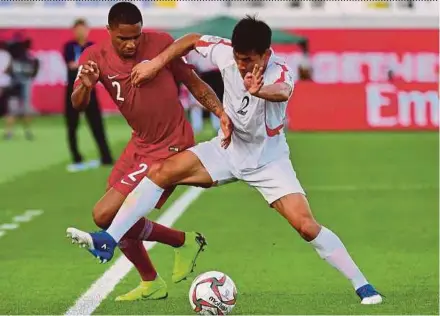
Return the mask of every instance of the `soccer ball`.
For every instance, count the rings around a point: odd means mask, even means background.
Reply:
[[[236,304],[237,290],[235,285],[231,278],[222,272],[210,271],[200,275],[195,279],[191,285],[189,293],[189,300],[193,311],[201,315],[225,315],[230,313]]]

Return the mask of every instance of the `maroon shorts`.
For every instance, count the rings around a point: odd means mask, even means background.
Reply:
[[[156,162],[161,161],[139,153],[139,151],[131,139],[120,157],[115,164],[108,179],[108,188],[112,187],[126,197],[138,184],[146,175],[149,167]],[[165,190],[155,208],[160,208],[166,202],[176,187],[172,187],[172,188]]]

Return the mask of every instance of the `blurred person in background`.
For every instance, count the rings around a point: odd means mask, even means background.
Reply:
[[[70,172],[75,172],[98,167],[100,164],[105,165],[113,165],[113,159],[107,142],[101,110],[98,102],[95,89],[92,93],[90,103],[85,112],[86,119],[91,130],[94,138],[98,146],[100,154],[100,162],[95,160],[84,162],[83,157],[79,152],[78,145],[77,133],[79,122],[80,112],[74,109],[71,102],[71,95],[73,91],[73,85],[78,72],[78,63],[80,55],[85,49],[94,44],[87,39],[89,32],[88,25],[84,19],[76,19],[73,25],[73,29],[74,39],[68,42],[64,46],[63,53],[68,69],[68,80],[65,98],[65,118],[67,126],[69,148],[71,153],[72,163],[66,168]]]
[[[7,45],[12,58],[8,71],[11,77],[11,84],[8,90],[7,101],[7,112],[5,134],[5,139],[11,139],[13,136],[13,130],[17,117],[22,117],[22,121],[25,131],[25,137],[29,140],[33,140],[34,136],[30,128],[31,121],[34,110],[31,103],[32,97],[32,82],[38,73],[39,65],[39,61],[31,55],[30,50],[32,44],[30,39],[25,39],[22,33],[16,33],[12,41]]]
[[[4,115],[6,111],[6,105],[8,88],[10,87],[11,81],[10,76],[8,72],[11,64],[12,59],[10,54],[7,49],[5,41],[0,40],[0,116]]]
[[[309,51],[309,46],[308,41],[305,41],[301,43],[300,42],[299,47],[303,55],[302,56],[300,62],[298,66],[298,76],[299,80],[304,81],[311,81],[312,79],[313,72]]]

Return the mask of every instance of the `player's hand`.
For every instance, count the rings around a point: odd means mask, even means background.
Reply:
[[[252,95],[256,95],[264,85],[263,76],[263,67],[260,66],[256,64],[254,68],[252,73],[248,72],[245,76],[244,80],[244,84],[248,92]]]
[[[133,86],[138,86],[142,83],[153,79],[161,69],[159,65],[154,61],[154,60],[146,62],[142,62],[138,64],[132,69],[131,76],[131,81]]]
[[[232,135],[233,129],[233,125],[232,121],[226,113],[227,112],[223,112],[220,117],[220,126],[224,135],[224,137],[221,141],[221,146],[225,149],[228,147],[231,142]]]
[[[90,88],[94,87],[97,82],[98,81],[100,72],[97,64],[93,61],[89,60],[88,62],[80,67],[80,72],[79,70],[78,78],[81,80],[82,84],[88,88]]]

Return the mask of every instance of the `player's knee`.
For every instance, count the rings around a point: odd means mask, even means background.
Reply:
[[[109,210],[103,205],[99,203],[97,203],[94,208],[93,211],[93,219],[96,225],[102,229],[107,229],[110,225],[112,221]]]
[[[316,238],[316,237],[319,233],[320,229],[320,225],[311,217],[306,216],[300,220],[299,223],[298,227],[295,227],[298,232],[303,239],[307,241],[310,241]]]

